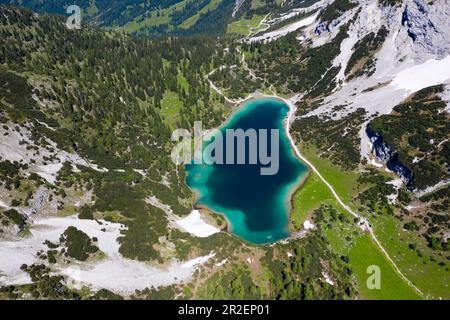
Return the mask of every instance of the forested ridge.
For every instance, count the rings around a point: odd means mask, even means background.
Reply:
[[[43,1],[29,0],[24,1],[10,0],[2,0],[0,3],[7,4],[29,8],[36,12],[56,14],[68,17],[67,8],[72,5],[80,6],[83,23],[109,28],[122,28],[130,33],[157,36],[171,34],[194,34],[198,33],[211,34],[220,34],[224,32],[227,24],[230,20],[235,0],[167,0],[161,1],[127,0],[123,1],[87,0],[64,1],[54,0]]]
[[[370,123],[370,128],[381,134],[385,142],[389,144],[399,155],[399,160],[413,171],[414,179],[414,187],[421,189],[433,186],[442,180],[450,179],[450,174],[448,166],[450,157],[450,146],[449,137],[450,127],[448,114],[442,111],[448,106],[437,94],[443,91],[443,86],[439,85],[421,90],[415,94],[410,99],[394,108],[392,114],[382,116],[375,119]]]
[[[91,147],[114,155],[115,138],[120,137],[120,132],[113,133],[109,128],[99,128],[98,119],[102,120],[106,126],[125,121],[133,127],[131,131],[142,130],[142,126],[148,127],[150,139],[165,143],[170,138],[170,129],[176,126],[190,127],[191,120],[203,120],[213,125],[219,123],[222,115],[214,107],[220,106],[220,99],[211,95],[204,75],[213,67],[219,63],[214,55],[222,49],[215,43],[206,37],[170,38],[158,40],[135,39],[119,33],[112,34],[85,29],[81,32],[67,30],[60,19],[48,16],[38,20],[31,12],[3,9],[9,11],[1,16],[3,45],[0,49],[0,62],[8,68],[24,75],[31,72],[37,75],[28,80],[27,86],[42,99],[58,103],[60,108],[56,111],[49,107],[45,111],[46,115],[56,121],[61,118],[68,118],[81,128],[76,128],[81,134],[89,130],[81,130],[95,127],[101,132],[99,139],[85,140]],[[180,115],[169,119],[163,119],[163,97],[169,92],[175,94],[180,101]],[[123,160],[128,163],[141,161],[130,154],[128,159],[122,154]],[[42,81],[51,81],[51,86],[43,85]]]

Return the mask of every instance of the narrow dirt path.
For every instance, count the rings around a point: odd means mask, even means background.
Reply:
[[[358,218],[360,222],[358,224],[362,230],[369,233],[372,239],[400,277],[422,297],[424,297],[423,292],[412,283],[401,271],[377,238],[368,220],[360,215],[356,213],[347,205],[343,201],[339,196],[332,185],[325,179],[314,165],[307,159],[301,154],[290,133],[290,128],[294,115],[295,117],[296,107],[294,102],[284,99],[283,100],[289,105],[290,109],[289,115],[286,124],[286,132],[293,148],[297,156],[309,166],[313,171],[329,189],[332,193],[337,202],[341,205],[343,209],[356,218]]]

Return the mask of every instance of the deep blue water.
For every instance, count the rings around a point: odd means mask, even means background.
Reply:
[[[289,110],[288,106],[280,100],[264,98],[250,101],[241,107],[219,130],[224,133],[226,129],[269,129],[279,129],[279,171],[274,175],[261,175],[260,168],[267,167],[260,164],[231,165],[227,164],[200,165],[196,164],[186,165],[187,177],[186,182],[198,195],[197,203],[225,216],[229,223],[230,232],[252,243],[261,244],[275,242],[289,236],[288,226],[290,205],[290,195],[293,190],[301,181],[307,171],[307,167],[296,157],[284,129],[284,121]],[[270,138],[267,144],[270,150]],[[250,147],[246,145],[246,152]]]

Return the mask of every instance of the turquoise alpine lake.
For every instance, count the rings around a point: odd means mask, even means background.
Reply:
[[[270,133],[272,129],[278,129],[279,135],[279,164],[277,173],[272,175],[261,175],[261,168],[268,168],[259,161],[255,164],[234,164],[190,164],[186,165],[187,176],[186,181],[189,187],[197,193],[197,205],[206,207],[214,212],[224,215],[228,222],[229,231],[246,241],[257,244],[264,244],[278,241],[289,236],[289,215],[291,207],[291,196],[307,173],[307,166],[296,157],[283,124],[289,111],[289,106],[281,100],[269,98],[264,98],[249,101],[241,106],[219,130],[224,138],[227,129],[241,129],[245,131],[255,129],[258,133],[262,129],[266,129]],[[275,150],[271,150],[271,138],[269,133],[267,141],[268,156]],[[245,143],[246,154],[249,154],[249,143]],[[211,139],[205,142],[204,147],[211,143],[216,139]],[[225,147],[223,151],[225,160],[227,151]],[[234,156],[238,153],[235,148]]]

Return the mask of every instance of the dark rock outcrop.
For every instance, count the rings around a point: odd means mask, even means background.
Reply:
[[[385,164],[388,169],[396,173],[406,184],[409,190],[414,190],[414,176],[412,172],[408,167],[401,163],[398,157],[398,153],[389,145],[384,141],[382,135],[374,131],[369,127],[367,127],[366,132],[372,143],[373,147],[372,151],[376,156],[378,161]]]

